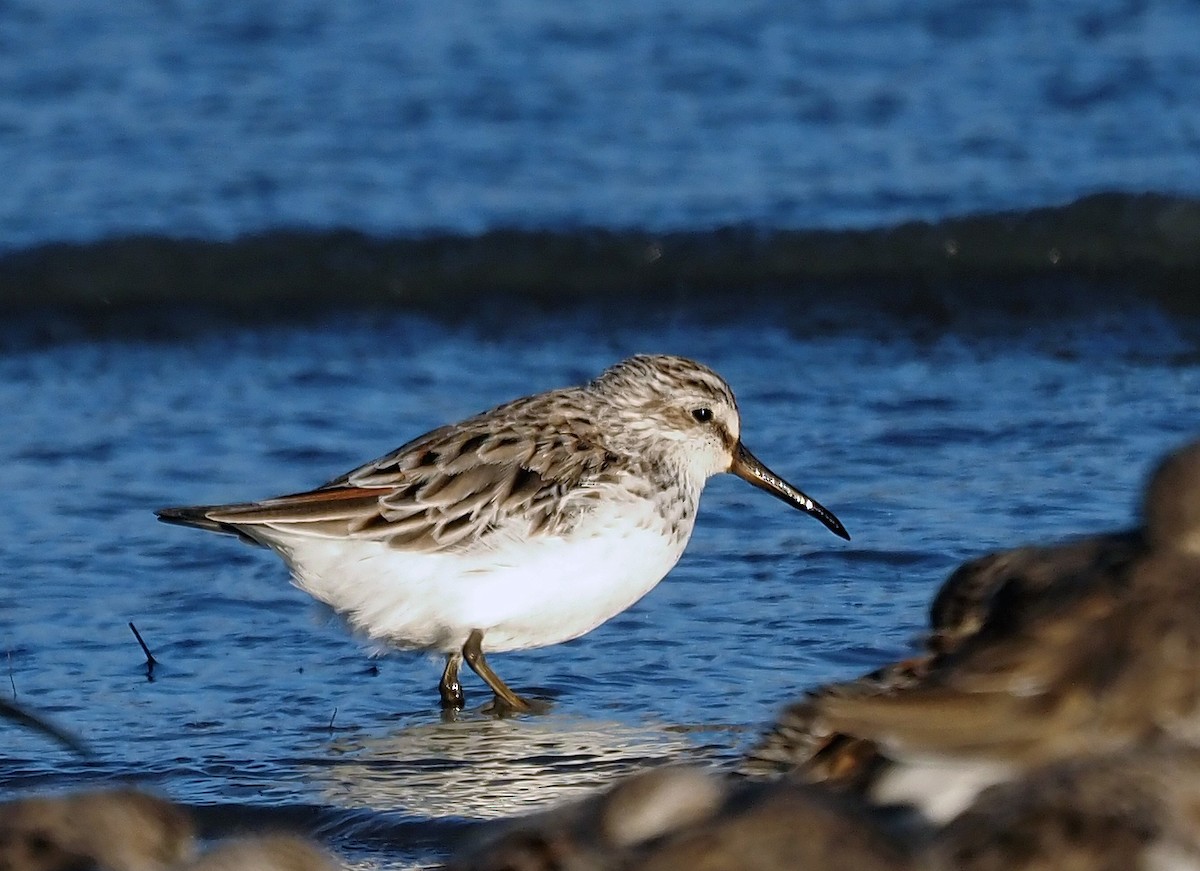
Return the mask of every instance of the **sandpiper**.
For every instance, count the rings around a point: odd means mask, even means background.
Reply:
[[[791,783],[741,785],[704,769],[671,766],[642,772],[582,801],[516,819],[503,828],[490,827],[451,860],[445,871],[487,871],[500,868],[528,871],[660,871],[697,868],[706,871],[790,871],[797,868],[830,871],[913,871],[916,841],[889,829],[877,811],[854,800],[814,787]]]
[[[254,836],[243,836],[219,842],[193,862],[173,868],[172,871],[341,871],[345,867],[317,844],[299,836],[280,833],[270,833]]]
[[[1154,735],[1200,734],[1200,706],[1190,699],[1200,693],[1200,672],[1189,652],[1200,647],[1200,441],[1170,454],[1152,474],[1143,501],[1143,523],[1137,528],[1054,545],[1018,548],[969,562],[953,574],[936,597],[931,613],[933,631],[927,653],[858,679],[825,687],[790,707],[743,767],[750,774],[785,770],[803,778],[843,784],[886,800],[914,800],[937,819],[955,814],[983,785],[1012,776],[1032,764],[1103,747],[1136,747]]]
[[[164,799],[128,788],[121,788],[71,793],[58,796],[35,796],[0,803],[0,868],[15,871],[63,871],[67,869],[107,869],[111,871],[165,871],[192,856],[195,847],[194,824],[186,812]]]
[[[1114,869],[1200,869],[1200,820],[1194,810],[1200,803],[1200,750],[1170,743],[1113,754],[1085,755],[1033,769],[1018,780],[990,787],[930,840],[924,867],[931,871],[1049,871],[1053,869]]]
[[[738,407],[728,384],[708,367],[676,356],[635,356],[611,367],[590,383],[518,399],[453,425],[440,427],[312,491],[249,503],[164,509],[157,513],[163,521],[234,534],[279,553],[300,588],[331,607],[368,638],[396,648],[437,651],[447,656],[439,689],[444,707],[460,708],[465,700],[458,675],[462,660],[493,689],[496,711],[531,709],[489,666],[482,652],[530,649],[578,638],[632,605],[652,589],[678,561],[691,535],[701,491],[710,476],[729,471],[817,519],[842,538],[850,537],[834,514],[768,469],[741,444]]]

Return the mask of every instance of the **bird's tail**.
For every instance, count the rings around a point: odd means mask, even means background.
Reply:
[[[224,534],[240,535],[239,531],[229,524],[214,520],[209,517],[209,512],[216,506],[188,506],[186,507],[170,507],[157,510],[156,515],[160,521],[171,524],[197,528]]]

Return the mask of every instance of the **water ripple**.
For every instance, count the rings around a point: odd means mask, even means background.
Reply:
[[[1061,333],[1077,353],[1064,357],[1036,327],[1024,334],[932,338],[873,325],[817,337],[758,320],[605,329],[574,316],[549,315],[508,333],[381,314],[289,327],[230,326],[183,342],[106,339],[32,347],[0,357],[0,402],[19,413],[0,416],[0,485],[10,509],[0,515],[0,632],[6,681],[20,702],[45,711],[97,749],[97,759],[79,762],[31,734],[5,728],[0,793],[137,780],[195,808],[210,831],[257,819],[319,828],[350,858],[383,868],[434,861],[465,821],[527,810],[582,793],[642,764],[679,757],[719,763],[735,757],[784,702],[815,682],[853,674],[910,650],[924,623],[929,596],[955,564],[991,548],[1130,524],[1143,477],[1155,456],[1197,433],[1200,357],[1153,351],[1160,336],[1186,344],[1159,315],[1146,314],[1067,325]],[[249,498],[311,486],[432,426],[528,391],[571,382],[628,353],[647,349],[691,353],[726,374],[742,397],[743,434],[760,457],[840,514],[855,538],[848,544],[728,475],[709,485],[692,543],[674,573],[635,607],[573,643],[494,658],[506,680],[554,700],[549,716],[496,722],[471,710],[445,723],[437,706],[438,658],[407,653],[378,658],[288,584],[286,570],[266,551],[156,523],[151,509],[166,504]],[[150,676],[128,622],[134,621],[159,663]],[[484,687],[468,675],[469,705],[483,704]]]

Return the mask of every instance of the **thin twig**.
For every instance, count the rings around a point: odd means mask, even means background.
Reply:
[[[8,674],[12,691],[12,702],[0,700],[0,718],[16,722],[46,734],[80,755],[89,756],[93,753],[80,739],[63,729],[51,723],[41,716],[28,711],[17,703],[17,691],[14,674],[11,648],[6,652],[8,664]]]
[[[140,633],[131,620],[128,625],[142,649],[146,657],[147,674],[147,678],[152,681],[154,668],[158,663],[143,639]]]

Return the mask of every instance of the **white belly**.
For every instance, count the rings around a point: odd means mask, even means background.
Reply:
[[[495,549],[468,554],[420,554],[393,549],[380,542],[283,535],[270,544],[290,566],[296,585],[341,614],[357,629],[373,639],[396,647],[451,652],[459,650],[472,630],[483,630],[483,646],[487,652],[526,649],[555,644],[580,636],[624,610],[648,593],[678,561],[690,533],[678,538],[660,535],[647,507],[631,516],[628,503],[622,512],[594,516],[569,538],[545,537],[505,543]]]
[[[1014,764],[984,759],[958,760],[936,757],[925,757],[898,763],[884,774],[871,790],[871,800],[881,804],[912,804],[932,822],[944,824],[967,808],[982,790],[992,785],[1012,779],[1018,770]]]

